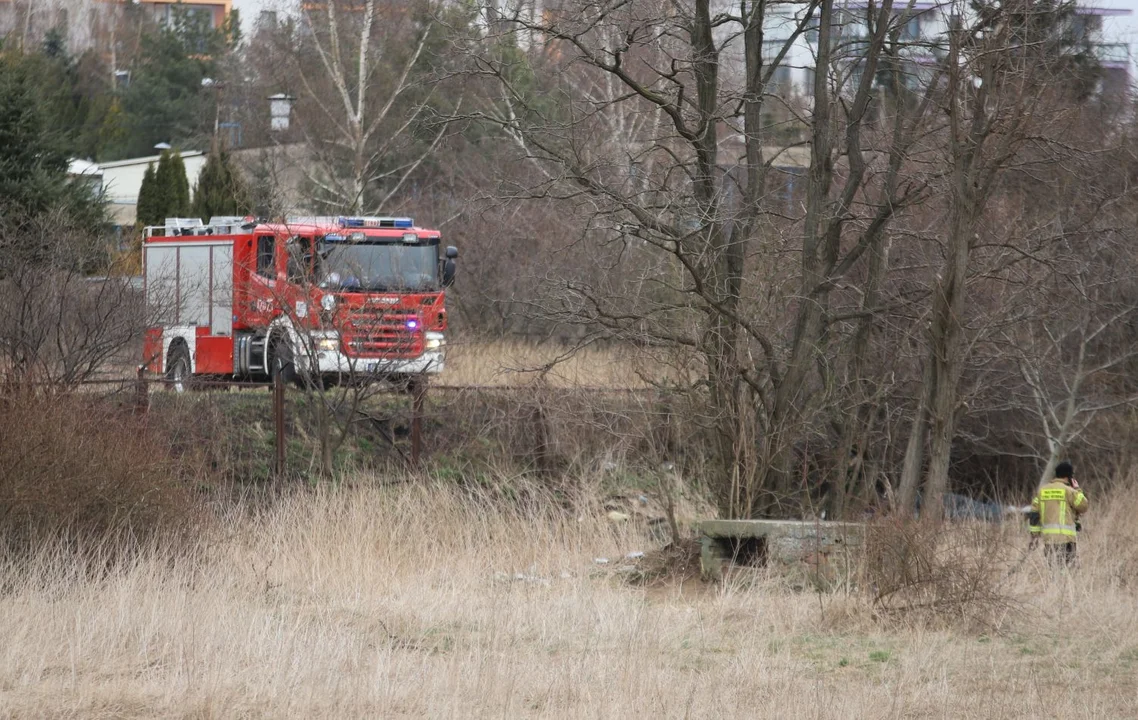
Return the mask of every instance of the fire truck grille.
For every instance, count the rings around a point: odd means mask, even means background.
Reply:
[[[423,351],[422,321],[418,314],[412,311],[392,310],[369,310],[355,313],[350,317],[344,332],[346,351],[349,356],[369,358],[409,358],[419,356]]]

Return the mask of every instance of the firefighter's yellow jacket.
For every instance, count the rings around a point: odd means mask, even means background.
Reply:
[[[1084,493],[1057,479],[1042,486],[1032,501],[1032,511],[1038,513],[1039,523],[1030,527],[1031,534],[1037,537],[1041,535],[1045,544],[1061,544],[1076,541],[1076,519],[1088,509],[1088,501]]]

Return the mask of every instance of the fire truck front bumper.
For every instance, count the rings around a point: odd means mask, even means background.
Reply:
[[[415,358],[384,359],[380,358],[349,357],[341,352],[333,350],[320,350],[315,353],[318,372],[322,374],[406,375],[417,374],[436,374],[443,371],[445,362],[445,352],[441,349],[427,351]]]

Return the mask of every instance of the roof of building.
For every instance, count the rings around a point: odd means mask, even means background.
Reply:
[[[153,162],[158,162],[161,156],[158,155],[132,158],[117,161],[100,163],[103,169],[124,167],[133,165],[146,164]],[[179,154],[183,159],[188,158],[201,156],[205,153],[201,151],[179,151]]]
[[[68,174],[74,176],[101,176],[103,173],[101,167],[92,161],[76,158],[69,161]]]
[[[1075,14],[1080,15],[1110,16],[1114,17],[1129,16],[1133,14],[1133,10],[1128,8],[1111,8],[1091,6],[1084,6],[1078,5],[1075,9]]]

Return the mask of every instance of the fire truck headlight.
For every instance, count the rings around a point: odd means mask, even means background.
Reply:
[[[317,351],[332,352],[338,351],[340,346],[339,339],[335,337],[324,337],[315,339],[315,348]]]
[[[427,332],[425,335],[425,350],[438,350],[445,346],[445,338],[443,333],[435,332]]]
[[[330,294],[326,294],[321,299],[321,305],[324,310],[329,312],[333,311],[336,305],[336,297]]]

